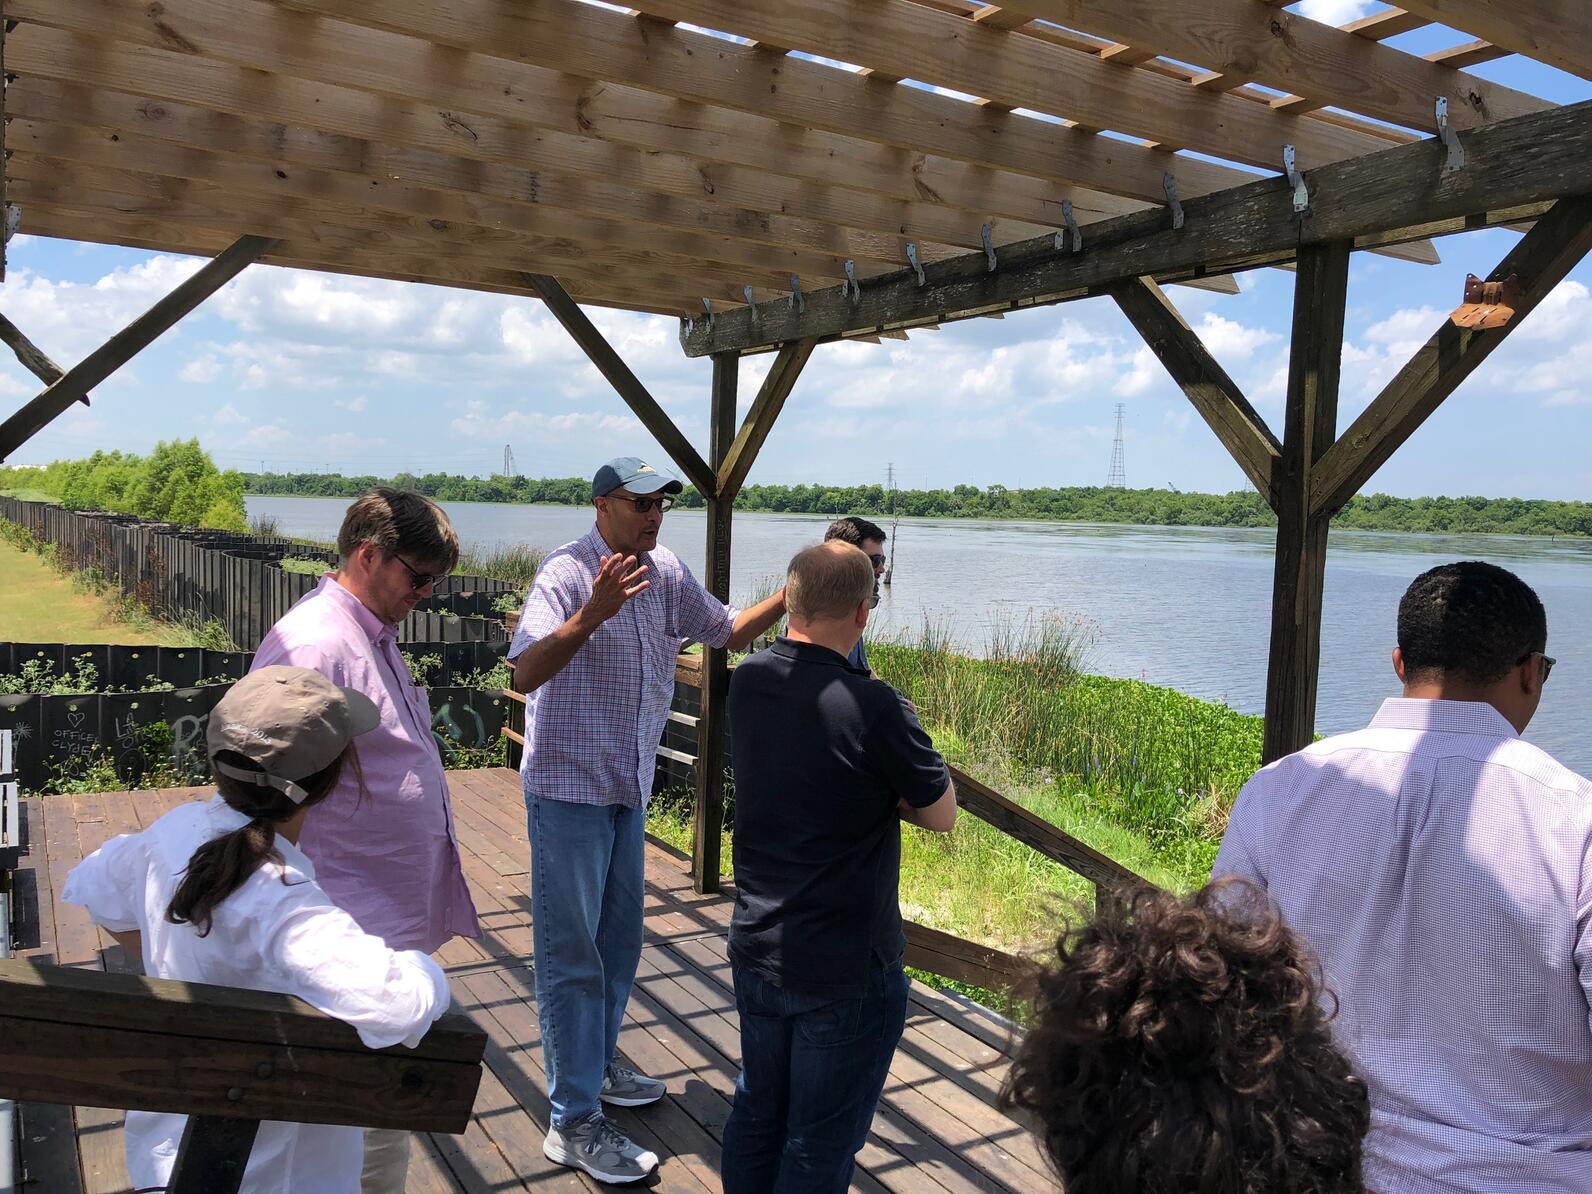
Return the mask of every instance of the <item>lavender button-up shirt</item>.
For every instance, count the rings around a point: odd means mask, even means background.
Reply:
[[[658,748],[673,695],[676,660],[682,641],[700,641],[719,648],[730,639],[738,612],[710,595],[671,551],[659,546],[641,558],[651,566],[651,587],[629,600],[581,646],[568,664],[528,697],[522,779],[525,794],[575,803],[641,807],[650,796]],[[614,554],[595,527],[589,534],[549,554],[530,590],[507,655],[511,661],[531,645],[563,624],[587,602],[603,557]]]
[[[347,770],[331,794],[307,813],[299,846],[314,864],[320,886],[368,932],[383,939],[390,949],[436,950],[454,935],[477,936],[476,912],[462,873],[443,765],[432,733],[428,698],[414,683],[396,645],[395,628],[383,622],[328,573],[317,589],[298,602],[267,634],[256,653],[253,669],[279,664],[309,668],[372,699],[380,714],[380,726],[354,740],[365,791],[360,793],[359,778]]]
[[[1374,1123],[1366,1143],[1365,1184],[1379,1194],[1585,1194],[1592,1189],[1592,784],[1521,738],[1494,707],[1480,702],[1387,699],[1367,729],[1318,742],[1259,771],[1238,798],[1214,871],[1245,876],[1269,890],[1289,923],[1316,949],[1341,1009],[1333,1031],[1370,1086]]]

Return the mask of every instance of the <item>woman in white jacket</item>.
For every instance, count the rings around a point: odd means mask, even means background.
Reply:
[[[366,1046],[414,1045],[450,1004],[446,978],[434,961],[417,951],[390,951],[381,939],[366,934],[315,882],[313,866],[296,845],[306,810],[330,793],[344,766],[358,766],[350,741],[377,725],[377,709],[363,694],[338,687],[311,669],[269,666],[236,683],[211,714],[208,740],[218,791],[215,799],[176,808],[140,833],[113,838],[71,871],[62,898],[80,905],[126,949],[141,956],[148,976],[291,994],[354,1027]],[[260,1125],[242,1186],[242,1194],[358,1194],[363,1136],[356,1127],[266,1121]],[[180,1115],[128,1111],[125,1130],[127,1162],[134,1189],[167,1186],[187,1119]]]

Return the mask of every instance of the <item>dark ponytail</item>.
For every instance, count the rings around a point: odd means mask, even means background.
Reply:
[[[217,789],[230,807],[252,818],[247,825],[205,843],[191,857],[165,916],[173,924],[192,924],[202,938],[211,931],[213,910],[242,886],[267,861],[282,863],[284,858],[275,845],[275,825],[292,817],[298,810],[321,802],[335,787],[346,760],[353,760],[352,746],[324,769],[298,782],[309,794],[300,805],[275,788],[251,784],[216,772]],[[220,751],[213,757],[234,767],[258,771],[258,766],[238,752]]]

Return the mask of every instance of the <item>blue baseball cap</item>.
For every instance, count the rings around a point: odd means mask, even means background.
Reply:
[[[592,484],[592,498],[603,496],[617,489],[623,488],[634,494],[641,495],[663,492],[674,494],[682,492],[684,486],[680,480],[658,471],[637,457],[624,457],[611,460],[600,467],[594,476]]]

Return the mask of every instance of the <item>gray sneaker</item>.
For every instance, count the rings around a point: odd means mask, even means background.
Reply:
[[[600,1113],[595,1113],[562,1127],[551,1126],[544,1142],[544,1156],[558,1164],[580,1169],[603,1182],[623,1184],[642,1180],[655,1170],[659,1162],[657,1155],[636,1145]]]
[[[605,1069],[600,1095],[601,1102],[618,1106],[631,1107],[643,1106],[659,1101],[666,1093],[666,1084],[662,1081],[648,1076],[612,1061]]]

